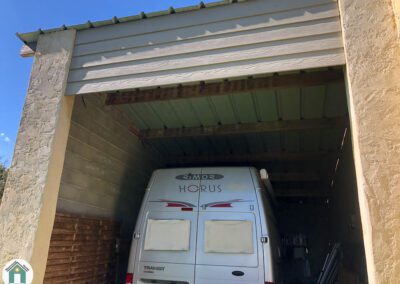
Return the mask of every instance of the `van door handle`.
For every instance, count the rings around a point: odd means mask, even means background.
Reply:
[[[244,274],[244,272],[240,271],[234,271],[231,273],[235,276],[243,276]]]

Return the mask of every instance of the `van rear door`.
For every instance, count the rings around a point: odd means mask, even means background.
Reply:
[[[260,275],[259,266],[259,245],[257,241],[258,237],[255,214],[251,213],[215,212],[200,212],[198,222],[197,250],[196,255],[196,284],[229,283],[233,283],[237,281],[241,283],[259,283]]]
[[[202,172],[201,189],[199,201],[199,211],[197,237],[195,278],[196,284],[224,284],[241,283],[254,284],[264,283],[262,247],[260,239],[261,234],[256,195],[249,168],[203,168]]]
[[[194,272],[195,254],[196,234],[197,212],[172,212],[152,211],[147,213],[144,230],[145,233],[139,258],[140,260],[138,268],[138,283],[194,283]]]
[[[194,284],[194,277],[196,246],[196,238],[198,211],[198,204],[200,179],[201,169],[197,168],[175,169],[161,170],[156,172],[154,181],[151,186],[148,199],[144,213],[144,218],[140,231],[141,233],[139,249],[137,253],[138,265],[135,270],[135,279],[137,279],[137,283],[190,284]]]

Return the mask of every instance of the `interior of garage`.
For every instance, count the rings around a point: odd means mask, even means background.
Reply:
[[[202,82],[196,85],[173,86],[163,89],[143,89],[134,91],[108,94],[89,94],[76,97],[73,112],[57,208],[58,212],[118,220],[121,224],[121,239],[118,263],[119,274],[123,275],[126,268],[130,241],[146,185],[154,169],[169,167],[216,166],[251,166],[268,171],[277,201],[275,210],[283,243],[282,255],[285,283],[314,283],[320,272],[327,254],[335,243],[340,243],[341,249],[339,276],[342,283],[367,283],[364,253],[347,108],[346,91],[342,67],[265,75],[248,78],[238,78],[234,80]]]

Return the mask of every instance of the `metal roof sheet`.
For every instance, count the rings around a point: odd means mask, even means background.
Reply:
[[[297,120],[339,117],[347,115],[345,86],[342,82],[324,85],[300,88],[291,88],[273,91],[268,90],[231,94],[224,96],[215,96],[165,101],[161,101],[123,105],[123,108],[135,126],[142,130],[151,129],[186,128],[190,127],[211,126],[284,120]],[[304,151],[334,150],[340,148],[341,140],[343,136],[343,129],[310,130],[275,133],[252,134],[240,135],[228,138],[231,145],[225,145],[224,137],[212,138],[196,137],[197,142],[202,139],[203,143],[195,143],[204,148],[200,152],[205,153],[211,149],[218,148],[218,152],[229,149],[234,153],[239,154],[243,151],[254,153],[271,150]],[[180,139],[162,139],[167,153],[184,152],[183,149],[196,148],[189,139],[182,139],[177,143],[172,142]],[[192,152],[186,150],[186,154]]]
[[[136,15],[124,17],[119,18],[115,16],[109,20],[95,21],[96,22],[87,21],[86,23],[74,25],[69,26],[63,25],[61,27],[43,30],[39,28],[37,31],[24,33],[17,33],[17,36],[26,44],[35,49],[35,44],[40,34],[45,34],[53,32],[71,29],[74,29],[78,31],[87,29],[96,28],[123,23],[136,21],[151,18],[173,14],[186,12],[198,10],[205,8],[209,8],[237,3],[242,2],[251,1],[249,0],[224,0],[222,1],[213,2],[207,3],[201,2],[197,5],[179,8],[175,8],[171,7],[169,9],[161,11],[148,13],[142,12]]]
[[[139,103],[122,105],[121,109],[129,120],[140,130],[155,129],[183,128],[263,122],[285,120],[319,119],[347,116],[347,107],[345,86],[344,81],[301,88],[295,87],[276,90],[266,90],[227,94],[223,96],[215,96]],[[319,177],[319,181],[274,181],[274,187],[286,189],[298,189],[317,188],[326,189],[332,178],[337,161],[337,153],[341,147],[343,136],[345,132],[345,128],[331,128],[327,129],[313,129],[293,131],[284,130],[275,132],[245,133],[235,135],[223,136],[165,138],[146,141],[160,153],[168,159],[178,157],[189,157],[188,162],[184,166],[197,166],[198,162],[189,163],[191,158],[202,157],[226,157],[233,162],[216,162],[211,165],[229,165],[234,164],[249,165],[267,169],[273,173],[314,173]],[[245,160],[239,157],[253,157],[258,155],[278,153],[299,153],[310,154],[319,152],[332,153],[332,157],[312,160],[281,160],[277,159],[262,161]],[[182,166],[178,161],[175,165],[172,159],[169,166]]]

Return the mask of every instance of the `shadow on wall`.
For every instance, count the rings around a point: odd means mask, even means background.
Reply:
[[[307,252],[299,256],[299,245],[294,245],[295,249],[290,248],[284,259],[283,264],[285,283],[314,283],[320,272],[327,254],[334,243],[340,243],[342,255],[340,259],[338,278],[339,283],[368,283],[364,248],[355,172],[352,149],[351,136],[347,135],[344,141],[344,145],[335,177],[330,199],[294,201],[280,202],[277,215],[280,231],[282,236],[304,235],[306,239]],[[309,269],[309,277],[307,277],[307,269]]]
[[[75,101],[65,159],[57,207],[58,212],[82,215],[92,217],[117,219],[121,222],[121,247],[118,259],[118,272],[119,278],[118,283],[124,283],[124,278],[129,251],[129,246],[140,205],[145,189],[153,170],[163,166],[162,160],[154,149],[144,145],[129,130],[131,123],[118,108],[104,105],[104,96],[92,94],[84,96],[77,96]]]
[[[166,166],[159,160],[158,164],[149,161],[152,159],[146,159],[146,156],[150,157],[154,154],[154,150],[151,146],[142,144],[140,148],[145,155],[143,160],[134,155],[130,155],[130,160],[127,164],[131,166],[126,168],[120,186],[118,198],[115,207],[115,217],[121,221],[121,236],[118,250],[117,263],[117,283],[125,283],[125,276],[129,259],[130,247],[134,230],[144,194],[152,174],[154,170]],[[140,170],[140,174],[136,173]]]
[[[343,151],[340,157],[338,168],[334,181],[333,191],[330,209],[330,234],[333,241],[341,243],[343,250],[342,267],[339,276],[342,283],[368,283],[362,230],[355,171],[352,149],[352,142],[350,132],[345,138]]]
[[[117,263],[117,283],[124,283],[128,262],[132,237],[136,223],[136,220],[138,216],[142,200],[144,196],[146,188],[151,176],[153,170],[149,170],[147,175],[141,176],[139,181],[137,178],[132,178],[132,172],[135,169],[127,168],[125,172],[125,177],[121,185],[119,197],[116,203],[116,207],[115,215],[121,222],[121,236],[118,250]],[[136,157],[132,157],[132,161],[133,163]]]
[[[324,259],[329,241],[329,211],[328,204],[322,199],[305,199],[301,201],[297,200],[280,202],[277,212],[277,218],[280,232],[282,237],[286,237],[289,242],[282,241],[282,247],[283,260],[282,264],[284,283],[314,283],[317,278],[323,264]],[[294,241],[294,239],[299,239],[299,236],[303,236],[304,242],[300,241]]]

